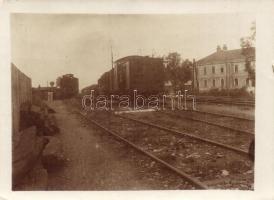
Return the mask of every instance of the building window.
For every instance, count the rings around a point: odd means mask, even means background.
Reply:
[[[215,87],[215,80],[213,78],[213,87]]]
[[[221,73],[225,72],[224,71],[224,68],[222,66],[221,68]]]
[[[236,73],[238,73],[238,65],[236,65],[234,66],[235,72]]]
[[[252,80],[252,87],[255,87],[255,80]]]
[[[235,78],[234,83],[235,86],[238,86],[238,80],[239,79]]]
[[[204,87],[207,87],[207,80],[204,80]]]
[[[246,81],[246,85],[248,88],[249,84],[249,78],[247,78]]]
[[[206,67],[204,67],[204,75],[206,75]]]
[[[224,79],[221,79],[221,87],[224,88]]]
[[[212,66],[212,74],[215,74],[215,66]]]

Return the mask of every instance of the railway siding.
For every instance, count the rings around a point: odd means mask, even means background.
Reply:
[[[148,113],[140,113],[128,114],[124,115],[138,120],[142,120],[151,123],[155,124],[159,124],[170,129],[187,133],[191,135],[214,141],[240,149],[247,152],[250,143],[255,136],[252,134],[240,133],[236,131],[226,130],[219,127],[215,127],[211,125],[204,124],[200,122],[194,121],[187,119],[183,119],[173,115],[171,116],[162,113],[154,112]]]
[[[254,134],[254,125],[255,125],[254,121],[245,119],[243,118],[237,118],[226,116],[210,114],[205,112],[191,111],[185,112],[187,111],[174,111],[172,112],[162,112],[164,113],[172,115],[179,117],[183,119],[187,119],[200,122],[211,125],[224,128],[224,129],[228,129],[234,131],[249,134]]]
[[[222,179],[225,175],[229,180],[229,176],[233,177],[238,174],[246,174],[245,179],[241,180],[235,180],[233,184],[230,184],[225,181],[222,183],[217,181],[217,185],[212,184],[211,188],[251,189],[253,181],[253,171],[250,175],[246,172],[252,171],[252,164],[246,157],[230,151],[229,152],[221,148],[187,138],[181,137],[177,135],[171,135],[165,131],[154,128],[141,126],[140,124],[123,118],[113,117],[106,117],[108,113],[102,114],[98,113],[89,114],[89,118],[94,118],[96,115],[96,121],[99,121],[101,125],[115,131],[119,136],[133,143],[143,150],[148,152],[189,175],[196,178],[202,182],[207,181],[212,182],[217,179]],[[241,183],[240,185],[236,183]]]

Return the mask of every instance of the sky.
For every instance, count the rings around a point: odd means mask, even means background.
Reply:
[[[226,14],[199,14],[177,15],[115,15],[71,14],[11,14],[11,52],[12,62],[23,72],[31,78],[33,87],[37,87],[38,85],[45,86],[51,81],[56,81],[57,77],[71,72],[75,77],[79,78],[79,83],[80,89],[89,85],[97,83],[98,78],[106,71],[111,70],[111,46],[112,48],[114,61],[125,56],[134,55],[164,56],[171,52],[177,52],[181,55],[182,59],[194,59],[198,60],[216,51],[216,46],[226,44],[229,49],[235,49],[240,48],[240,38],[246,36],[250,35],[251,22],[255,21],[255,16],[249,14],[230,13]]]

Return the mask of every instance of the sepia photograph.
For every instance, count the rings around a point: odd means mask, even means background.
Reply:
[[[12,191],[120,191],[159,190],[235,190],[254,191],[255,139],[256,51],[256,16],[252,13],[236,13],[150,14],[74,14],[10,13],[11,62],[12,138]]]

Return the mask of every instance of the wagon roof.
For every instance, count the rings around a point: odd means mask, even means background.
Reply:
[[[134,59],[138,58],[142,58],[144,56],[132,55],[131,56],[127,56],[119,59],[114,62],[120,62],[126,60]]]
[[[148,59],[162,59],[158,57],[143,56],[135,55],[130,55],[132,56],[127,56],[119,59],[114,62],[119,62],[127,60],[140,59],[145,59],[143,58]]]

